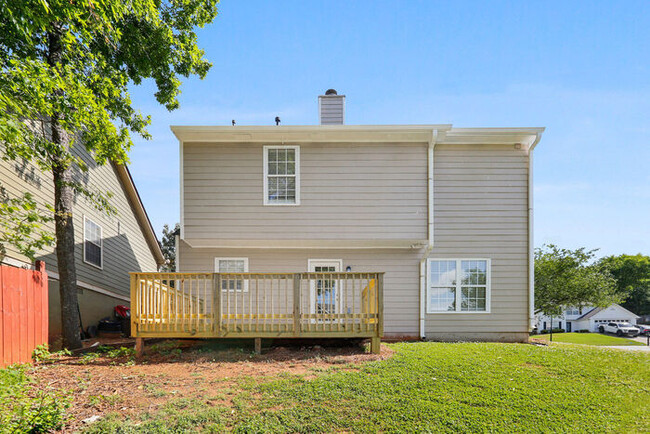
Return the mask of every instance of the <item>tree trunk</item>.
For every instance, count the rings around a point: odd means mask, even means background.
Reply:
[[[68,132],[61,125],[61,113],[54,113],[51,118],[51,141],[57,145],[58,151],[53,152],[52,172],[54,185],[54,194],[56,249],[58,265],[62,331],[64,348],[75,349],[82,347],[80,333],[81,327],[78,306],[75,259],[75,246],[73,216],[74,191],[71,184],[72,180],[71,162],[65,157],[70,143]],[[61,35],[60,28],[55,23],[54,30],[48,33],[48,62],[51,67],[58,68],[61,63],[62,56]]]

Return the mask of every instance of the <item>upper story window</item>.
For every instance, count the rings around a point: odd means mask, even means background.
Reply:
[[[226,275],[221,276],[221,287],[222,291],[240,291],[248,292],[248,281],[242,276],[237,276],[236,273],[248,273],[248,258],[215,258],[215,272],[219,273],[223,273]],[[228,273],[233,273],[232,275],[228,275]]]
[[[102,228],[101,226],[84,216],[84,262],[100,268],[103,266],[103,251]]]
[[[462,259],[440,260],[429,259],[427,313],[458,312],[489,312],[490,296],[490,261],[486,259]]]
[[[264,146],[264,205],[300,205],[300,146]]]

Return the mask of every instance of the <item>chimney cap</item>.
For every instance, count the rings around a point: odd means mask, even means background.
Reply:
[[[325,93],[325,95],[337,95],[337,91],[334,89],[328,89]]]

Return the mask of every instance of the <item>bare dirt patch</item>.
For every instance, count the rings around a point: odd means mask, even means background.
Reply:
[[[95,415],[101,416],[111,412],[119,412],[126,416],[156,410],[171,399],[183,398],[204,400],[208,405],[229,406],[240,390],[242,382],[252,382],[259,383],[272,380],[281,375],[295,375],[310,379],[325,371],[358,369],[365,362],[385,359],[393,354],[391,350],[383,345],[379,355],[367,354],[361,346],[327,347],[274,347],[266,349],[262,355],[255,355],[246,347],[215,348],[209,341],[174,340],[147,344],[144,356],[136,361],[132,352],[127,354],[111,354],[105,348],[103,353],[89,353],[71,356],[60,356],[52,362],[34,366],[32,374],[41,387],[54,387],[71,392],[73,401],[69,413],[72,420],[63,432],[72,432],[83,426],[82,420]]]

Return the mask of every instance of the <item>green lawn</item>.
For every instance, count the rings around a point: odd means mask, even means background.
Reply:
[[[191,431],[220,432],[227,430],[243,432],[552,432],[650,432],[650,414],[645,403],[650,402],[650,353],[560,345],[540,346],[517,344],[464,343],[403,343],[391,345],[397,353],[388,360],[368,363],[352,370],[340,369],[320,373],[314,378],[286,375],[262,384],[253,377],[238,384],[230,407],[212,406],[208,400],[171,400],[163,410],[125,419],[118,413],[88,427],[88,432],[182,432]]]
[[[643,343],[628,339],[608,335],[593,333],[553,333],[553,342],[581,344],[600,346],[623,346],[630,345],[643,346]],[[537,339],[549,340],[550,338],[548,334],[540,335],[533,336]]]

